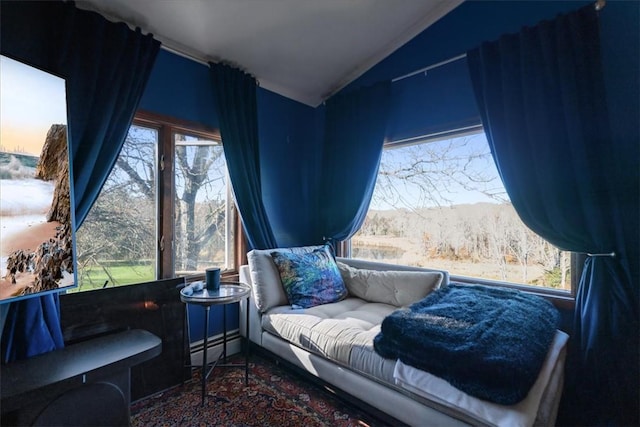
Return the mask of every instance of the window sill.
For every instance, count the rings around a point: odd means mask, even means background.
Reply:
[[[575,305],[575,296],[569,291],[534,286],[494,280],[462,276],[450,275],[451,282],[455,282],[467,284],[476,284],[501,287],[518,290],[527,293],[543,297],[551,302],[557,308],[565,310],[573,310]]]

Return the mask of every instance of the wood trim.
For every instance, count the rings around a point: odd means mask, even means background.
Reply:
[[[235,232],[236,234],[234,251],[235,259],[235,264],[239,273],[239,266],[248,264],[247,258],[248,246],[246,236],[243,229],[241,217],[238,211],[236,205],[236,228]]]
[[[350,239],[349,241],[345,240],[346,241],[339,241],[335,246],[336,256],[341,257],[345,257],[350,258],[351,256],[351,250]]]
[[[134,122],[146,123],[152,126],[154,125],[159,126],[163,125],[168,126],[174,129],[186,132],[200,136],[211,137],[220,140],[220,134],[219,129],[206,126],[201,123],[173,117],[156,113],[143,110],[138,110],[135,115]]]
[[[173,266],[174,262],[174,226],[173,219],[175,215],[174,199],[175,200],[174,152],[173,133],[182,133],[221,142],[220,130],[199,123],[147,111],[138,110],[132,124],[144,127],[156,129],[158,133],[157,163],[158,167],[158,187],[157,191],[158,203],[158,228],[157,237],[158,251],[157,274],[158,278],[174,278]],[[247,244],[238,209],[234,206],[236,220],[234,226],[234,268],[226,271],[222,275],[225,280],[237,280],[240,266],[247,263],[246,255],[247,249]],[[188,281],[204,279],[204,273],[186,277]],[[164,250],[160,250],[160,245],[164,235]],[[160,162],[164,162],[165,167],[161,171]]]
[[[174,181],[174,153],[170,129],[163,125],[159,135],[158,158],[158,165],[164,162],[164,167],[159,169],[159,191],[158,195],[160,204],[158,211],[159,224],[158,225],[158,234],[159,264],[158,273],[160,278],[167,278],[174,277],[173,267],[174,263],[174,255],[173,251],[174,243],[174,226],[173,219],[175,215],[174,202],[175,198]],[[163,250],[159,250],[162,245]]]

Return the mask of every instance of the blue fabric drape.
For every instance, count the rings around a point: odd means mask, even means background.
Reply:
[[[233,68],[227,65],[210,63],[211,76],[213,85],[216,108],[219,115],[220,130],[226,160],[235,198],[243,223],[249,246],[258,249],[265,249],[278,247],[262,200],[262,188],[260,170],[260,158],[259,151],[256,82],[254,78],[238,69]]]
[[[123,143],[161,44],[150,35],[142,35],[140,30],[130,30],[126,24],[110,22],[97,13],[78,9],[73,2],[43,1],[24,2],[2,2],[0,51],[9,56],[65,78],[67,83],[68,136],[72,160],[76,228],[81,225],[113,166]]]
[[[27,358],[58,349],[64,347],[63,335],[60,326],[60,320],[59,298],[58,294],[51,294],[11,303],[8,311],[5,328],[2,336],[3,352],[2,357],[4,363]]]
[[[384,81],[368,87],[332,97],[326,102],[325,136],[321,172],[322,176],[318,204],[320,214],[318,218],[320,238],[333,242],[343,241],[351,237],[361,226],[367,213],[375,185],[388,121],[390,100],[390,81]]]
[[[61,47],[62,63],[67,81],[67,93],[70,145],[73,164],[73,182],[75,202],[76,228],[81,225],[101,190],[119,155],[161,45],[151,34],[143,35],[139,28],[132,32],[125,23],[112,23],[96,13],[82,11],[67,4],[66,25],[69,30]]]
[[[638,284],[631,279],[638,267],[637,252],[638,216],[638,170],[625,170],[617,167],[616,158],[638,154],[637,141],[615,141],[611,139],[602,71],[597,13],[590,5],[579,10],[487,43],[468,52],[468,63],[479,109],[493,156],[506,189],[519,216],[533,231],[562,249],[587,253],[615,253],[616,257],[588,257],[577,293],[571,349],[567,363],[570,379],[564,403],[577,418],[569,422],[579,424],[636,424],[638,420]]]
[[[98,195],[121,149],[160,46],[151,35],[143,36],[139,30],[132,31],[124,23],[116,24],[108,21],[97,13],[80,10],[71,2],[3,2],[1,15],[2,39],[0,46],[2,53],[66,78],[68,123],[68,136],[73,174],[72,185],[74,200],[76,228],[80,226]],[[63,346],[62,333],[60,328],[58,296],[50,294],[11,303],[3,333],[3,361],[7,362],[49,351]]]

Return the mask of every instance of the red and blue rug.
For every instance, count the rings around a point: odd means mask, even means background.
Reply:
[[[141,426],[314,426],[348,427],[353,426],[381,426],[388,425],[341,399],[314,383],[260,355],[253,355],[250,360],[249,386],[245,385],[244,369],[217,367],[211,374],[207,383],[207,398],[203,407],[201,403],[200,372],[195,370],[191,380],[182,385],[136,402],[131,407],[131,423],[132,427]]]

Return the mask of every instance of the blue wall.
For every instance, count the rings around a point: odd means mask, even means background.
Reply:
[[[263,177],[264,201],[267,212],[273,218],[273,226],[282,246],[289,245],[296,236],[306,231],[305,217],[296,211],[296,205],[291,203],[291,198],[305,202],[310,198],[308,183],[316,174],[309,175],[307,167],[312,168],[311,161],[320,145],[309,130],[315,123],[315,110],[309,107],[259,87],[258,92],[258,112],[261,152],[261,168]],[[218,116],[214,105],[213,92],[208,66],[161,49],[140,103],[139,109],[196,123],[212,128],[219,128]],[[204,335],[204,316],[201,307],[188,307],[191,341],[201,340]],[[210,321],[210,336],[222,332],[222,307],[212,307]],[[230,328],[237,327],[237,303],[227,314]]]
[[[265,207],[279,246],[319,243],[313,233],[315,225],[310,222],[308,213],[317,210],[322,202],[317,197],[321,172],[319,168],[323,135],[324,107],[312,108],[263,89],[258,89],[261,172]],[[592,3],[571,1],[541,1],[535,2],[503,1],[499,2],[471,1],[463,4],[375,66],[345,89],[349,90],[406,74],[417,69],[454,57],[487,40],[495,39],[507,32],[514,32],[525,26]],[[393,84],[391,116],[387,134],[389,140],[409,138],[479,124],[480,120],[470,83],[465,59],[429,71],[426,75],[418,75]],[[162,50],[139,108],[216,127],[218,123],[212,99],[208,67]],[[620,30],[625,28],[633,34],[634,22],[628,19],[637,3],[610,1],[603,13],[603,45],[615,48],[606,52],[605,65],[612,88],[612,115],[625,129],[618,132],[627,135],[634,121],[626,119],[637,109],[637,98],[629,110],[628,102],[614,102],[627,93],[630,86],[619,82],[630,80],[638,66],[628,67],[628,60],[622,61],[623,56],[637,51],[637,37],[621,42]],[[632,88],[637,94],[637,78]],[[619,22],[621,18],[627,18],[626,22]]]
[[[435,63],[449,59],[463,53],[485,41],[497,39],[500,35],[518,31],[522,26],[535,24],[541,20],[552,18],[558,13],[576,9],[590,2],[572,1],[467,1],[439,20],[371,69],[351,84],[347,88],[370,84],[377,81],[394,78]]]
[[[392,79],[425,67],[460,55],[486,41],[494,40],[506,33],[517,32],[521,27],[534,25],[540,21],[594,3],[594,1],[467,1],[421,33],[346,87],[346,91],[386,79]],[[391,140],[420,136],[447,129],[480,123],[466,68],[466,60],[463,59],[426,73],[397,82],[392,85],[392,98],[393,106],[388,135]],[[640,139],[638,121],[640,114],[640,68],[639,64],[640,40],[638,33],[640,14],[640,1],[609,0],[600,14],[603,62],[609,102],[609,113],[615,139],[638,141]],[[637,157],[629,156],[626,161],[637,161]]]
[[[312,108],[259,88],[258,97],[261,167],[265,207],[280,246],[317,243],[308,239],[315,227],[304,213],[319,208],[322,202],[316,195],[322,175],[319,166],[321,160],[324,120],[324,107]],[[584,1],[467,1],[343,89],[347,91],[386,79],[391,79],[459,55],[485,41],[496,39],[504,33],[516,32],[522,27],[592,3]],[[629,156],[620,160],[621,169],[637,168],[638,154],[640,103],[640,39],[638,35],[640,11],[640,1],[609,1],[601,14],[603,58],[609,109],[615,142],[620,141],[630,147]],[[392,87],[392,113],[388,136],[392,141],[480,123],[464,59],[427,73],[394,83]],[[142,109],[218,128],[218,120],[213,102],[208,67],[161,50],[140,105]],[[202,309],[189,309],[189,319],[193,341],[201,339],[203,332]],[[221,332],[221,307],[216,307],[212,312],[211,328],[212,334]],[[231,327],[237,323],[237,305],[228,314]],[[632,229],[638,234],[637,218],[627,218]],[[637,194],[631,194],[629,203],[637,202]],[[570,313],[566,312],[564,318],[570,318]]]
[[[612,128],[614,141],[625,141],[631,146],[635,147],[636,151],[623,159],[619,159],[622,168],[637,168],[639,159],[637,150],[640,145],[640,36],[640,1],[609,1],[601,14],[601,29],[602,51],[610,121]]]
[[[404,45],[344,89],[346,91],[387,79],[393,79],[423,68],[458,56],[486,41],[497,39],[500,35],[518,31],[522,26],[533,25],[542,20],[552,18],[559,13],[576,9],[588,3],[572,1],[467,1]],[[439,132],[480,124],[480,119],[472,89],[465,58],[429,71],[392,84],[392,109],[387,135],[391,141],[433,134]]]
[[[139,109],[194,122],[213,128],[219,128],[218,120],[213,99],[213,91],[211,84],[208,66],[193,61],[161,49],[159,53],[144,93],[139,105]]]
[[[600,23],[602,60],[607,96],[608,111],[601,112],[608,115],[612,130],[611,144],[624,147],[625,157],[618,159],[616,170],[611,171],[628,190],[621,188],[617,195],[625,205],[624,229],[629,233],[627,253],[632,265],[631,283],[637,288],[640,278],[639,219],[637,213],[639,202],[637,175],[640,146],[640,2],[609,0],[599,15]],[[520,28],[584,6],[591,7],[595,2],[571,1],[467,1],[381,62],[343,90],[347,91],[386,79],[391,79],[459,55],[485,41],[495,40],[503,34],[517,32]],[[449,126],[477,121],[477,108],[470,88],[465,59],[420,76],[412,77],[392,85],[394,109],[388,133],[391,139],[413,137],[444,129]],[[572,425],[604,421],[586,419],[582,409],[570,405],[576,390],[571,390],[569,385],[561,408],[559,421]],[[571,333],[573,312],[569,310],[562,310],[563,329]],[[626,359],[630,375],[637,375],[637,353]],[[631,395],[622,393],[616,399],[631,399]],[[630,414],[619,414],[624,419],[637,409],[628,407]],[[629,315],[632,322],[637,314],[637,310]],[[583,372],[580,375],[598,375]]]
[[[320,152],[318,133],[311,130],[316,122],[316,111],[312,108],[259,87],[258,92],[258,110],[261,165],[265,207],[270,218],[280,246],[286,246],[299,242],[302,237],[308,234],[309,225],[299,208],[314,202],[317,175],[314,171],[314,160]],[[161,49],[140,104],[140,109],[198,123],[218,129],[218,118],[215,108],[208,66],[193,61]],[[291,203],[291,199],[301,201],[296,204]]]
[[[467,1],[407,43],[343,90],[347,91],[386,79],[391,79],[462,54],[486,41],[494,40],[506,33],[514,33],[524,26],[530,26],[546,19],[552,19],[558,14],[594,5],[592,1]],[[608,111],[612,132],[612,143],[624,145],[627,156],[619,160],[618,174],[638,170],[640,142],[640,1],[609,0],[600,12],[602,61],[608,102]],[[477,108],[470,84],[466,63],[463,59],[428,72],[426,76],[418,75],[392,84],[392,110],[388,134],[390,140],[419,136],[479,122]],[[639,204],[634,173],[627,173],[630,191],[620,191],[630,209]],[[627,215],[625,228],[636,235],[632,241],[640,240],[638,218]],[[638,244],[628,249],[632,259],[640,260]],[[640,271],[635,267],[633,280],[636,284],[640,279]]]
[[[315,226],[306,219],[305,210],[318,208],[323,201],[316,199],[316,190],[322,177],[319,167],[322,150],[324,115],[324,107],[314,109],[260,88],[258,93],[261,163],[265,206],[280,245],[315,243],[306,240]],[[559,14],[594,2],[587,1],[467,1],[375,66],[345,89],[349,90],[386,79],[391,79],[458,55],[486,40],[494,40],[503,34],[517,31],[524,25],[531,25]],[[640,133],[638,122],[640,115],[640,39],[638,33],[640,14],[640,2],[609,0],[601,15],[602,50],[609,112],[613,133],[613,142],[629,146],[628,156],[620,159],[620,170],[637,170]],[[391,139],[406,138],[458,126],[478,123],[478,116],[463,61],[393,84],[393,110],[389,132]],[[198,123],[214,128],[218,127],[208,67],[161,50],[140,104],[141,109]],[[194,309],[189,312],[192,340],[202,339],[202,310]],[[211,334],[220,333],[222,309],[212,309]],[[638,218],[628,216],[629,228],[635,235],[630,240],[639,241]],[[32,46],[37,56],[47,57],[47,45]],[[629,191],[628,202],[637,208],[638,194]],[[231,327],[237,319],[237,306],[229,314]],[[37,39],[39,25],[28,35]],[[639,258],[637,242],[633,248],[636,262]],[[632,282],[638,284],[638,272],[636,268]]]
[[[315,109],[265,90],[258,91],[259,129],[262,185],[263,189],[263,199],[278,245],[282,247],[314,243],[306,241],[312,229],[305,210],[316,205],[317,186],[319,178],[316,162],[322,151],[318,133],[313,131],[316,117]]]
[[[594,1],[467,1],[390,55],[343,90],[348,91],[386,79],[392,79],[425,67],[460,55],[486,41],[494,40],[506,33],[514,33],[524,26],[530,26],[546,19],[552,19],[558,14],[593,5]],[[640,36],[640,1],[609,0],[599,14],[600,18],[602,62],[608,101],[608,111],[612,132],[612,143],[624,145],[626,157],[618,159],[619,169],[615,172],[628,175],[620,180],[623,185],[628,185],[629,191],[619,191],[630,211],[637,208],[639,195],[636,190],[635,174],[630,172],[637,170],[640,156]],[[480,123],[465,60],[463,59],[428,72],[426,76],[418,75],[392,84],[392,110],[387,137],[391,140],[428,135],[432,133]],[[631,258],[636,260],[632,281],[637,284],[640,280],[640,269],[637,265],[640,258],[640,248],[635,244],[627,250]],[[634,234],[633,242],[640,240],[639,219],[629,214],[624,220],[629,222],[624,227]]]
[[[306,209],[316,209],[322,201],[315,199],[321,174],[318,168],[323,137],[324,107],[312,108],[259,88],[258,97],[261,167],[265,207],[280,246],[318,243],[307,240],[314,228],[305,214]],[[533,2],[505,1],[497,2],[472,1],[466,2],[399,49],[344,89],[349,90],[399,76],[458,55],[486,40],[494,40],[504,33],[518,31],[523,25],[530,25],[591,3],[570,1],[541,1]],[[392,115],[388,135],[392,141],[479,123],[478,115],[467,73],[465,59],[393,84]],[[639,2],[610,1],[601,13],[603,56],[610,108],[609,112],[616,138],[638,141],[639,91],[638,28]],[[199,123],[215,129],[219,126],[213,101],[208,67],[168,52],[161,50],[140,105],[142,109]],[[202,320],[191,314],[191,325],[200,337]],[[637,156],[631,156],[625,161],[633,162],[637,165]]]

